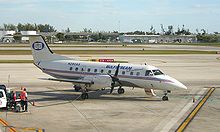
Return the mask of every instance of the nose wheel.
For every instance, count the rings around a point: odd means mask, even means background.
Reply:
[[[171,91],[164,91],[164,96],[162,98],[163,101],[168,101],[169,100],[167,94],[169,93],[167,92],[171,93],[169,92]]]
[[[162,98],[163,101],[168,101],[168,96],[164,95]]]
[[[124,94],[125,90],[123,88],[119,87],[118,90],[118,94]]]

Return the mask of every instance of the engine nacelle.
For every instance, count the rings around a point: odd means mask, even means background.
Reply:
[[[83,81],[84,80],[92,81],[94,83],[92,84],[88,86],[87,85],[87,89],[92,90],[96,90],[104,88],[111,87],[112,80],[110,76],[108,75],[97,75],[93,76],[90,76],[84,77]]]

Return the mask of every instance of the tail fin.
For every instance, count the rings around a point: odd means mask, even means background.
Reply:
[[[70,58],[63,56],[55,54],[52,52],[45,41],[42,36],[38,35],[32,35],[34,36],[29,36],[29,38],[31,46],[32,53],[34,61],[35,65],[36,64],[43,61],[47,61],[62,60],[70,60]]]

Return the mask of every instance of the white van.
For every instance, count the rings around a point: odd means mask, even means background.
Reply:
[[[2,89],[0,89],[0,108],[6,108],[7,104],[7,100],[5,91]]]

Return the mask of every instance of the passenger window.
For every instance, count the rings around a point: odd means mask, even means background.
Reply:
[[[130,72],[130,75],[133,75],[133,72]]]
[[[108,73],[111,74],[111,70],[109,70]]]
[[[126,74],[125,73],[125,71],[122,71],[122,75]]]
[[[90,72],[92,70],[89,68],[88,67],[87,72]]]
[[[151,71],[152,70],[146,70],[145,75],[146,76],[152,76],[153,75]]]
[[[137,72],[136,75],[139,76],[140,74],[140,72]]]
[[[70,72],[72,69],[72,67],[70,67]]]
[[[97,72],[97,69],[94,69],[94,72]]]
[[[100,72],[103,73],[104,71],[102,68]]]
[[[77,68],[76,66],[75,71],[78,71],[78,67]]]

